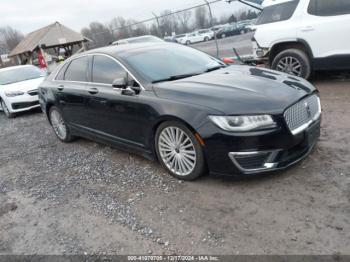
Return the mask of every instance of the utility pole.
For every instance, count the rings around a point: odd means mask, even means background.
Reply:
[[[209,2],[207,1],[209,0],[204,0],[207,5],[209,10],[210,20],[210,26],[213,27],[213,17],[211,7]],[[220,57],[218,56],[220,56],[218,43],[216,33],[214,30],[214,37],[216,48],[216,58],[220,59]]]
[[[161,35],[160,25],[159,22],[159,18],[153,11],[152,14],[155,18],[157,23],[158,35],[159,37],[163,37]]]

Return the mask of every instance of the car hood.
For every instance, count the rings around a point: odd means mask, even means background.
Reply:
[[[240,114],[256,114],[266,113],[273,114],[280,114],[287,108],[305,96],[315,91],[315,88],[305,80],[279,72],[255,67],[241,66],[230,66],[225,68],[211,72],[175,81],[157,83],[153,86],[155,94],[161,98],[174,100],[185,103],[194,104],[211,108],[227,115]]]
[[[0,92],[14,91],[18,91],[27,92],[33,90],[38,89],[39,85],[42,83],[45,78],[46,77],[42,77],[34,79],[19,82],[11,84],[5,85],[0,85]]]

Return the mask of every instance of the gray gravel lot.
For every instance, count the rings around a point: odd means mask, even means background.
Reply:
[[[350,104],[350,84],[348,80],[343,81],[319,79],[315,83],[320,91],[324,110],[321,139],[317,148],[307,160],[285,172],[253,179],[237,180],[225,177],[206,176],[194,182],[181,182],[167,175],[159,165],[137,156],[116,150],[104,145],[81,139],[69,144],[58,142],[43,114],[38,111],[23,114],[14,119],[8,120],[0,112],[0,254],[122,254],[310,254],[350,254]]]

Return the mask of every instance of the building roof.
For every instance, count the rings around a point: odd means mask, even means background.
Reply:
[[[29,52],[33,52],[38,46],[44,45],[49,48],[49,47],[53,47],[85,41],[89,40],[80,34],[70,29],[63,25],[58,22],[52,24],[37,30],[28,34],[11,52],[9,56],[13,56]]]

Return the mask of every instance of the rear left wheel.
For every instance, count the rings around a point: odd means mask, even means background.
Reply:
[[[173,176],[182,180],[193,180],[202,175],[205,171],[206,166],[202,148],[195,136],[186,126],[178,122],[171,122],[173,121],[161,124],[157,131],[155,145],[158,158],[164,168]]]
[[[61,141],[65,142],[69,142],[73,140],[74,138],[71,134],[67,125],[62,116],[62,114],[60,110],[56,107],[54,106],[50,108],[49,114],[49,118],[54,131],[56,135]]]

